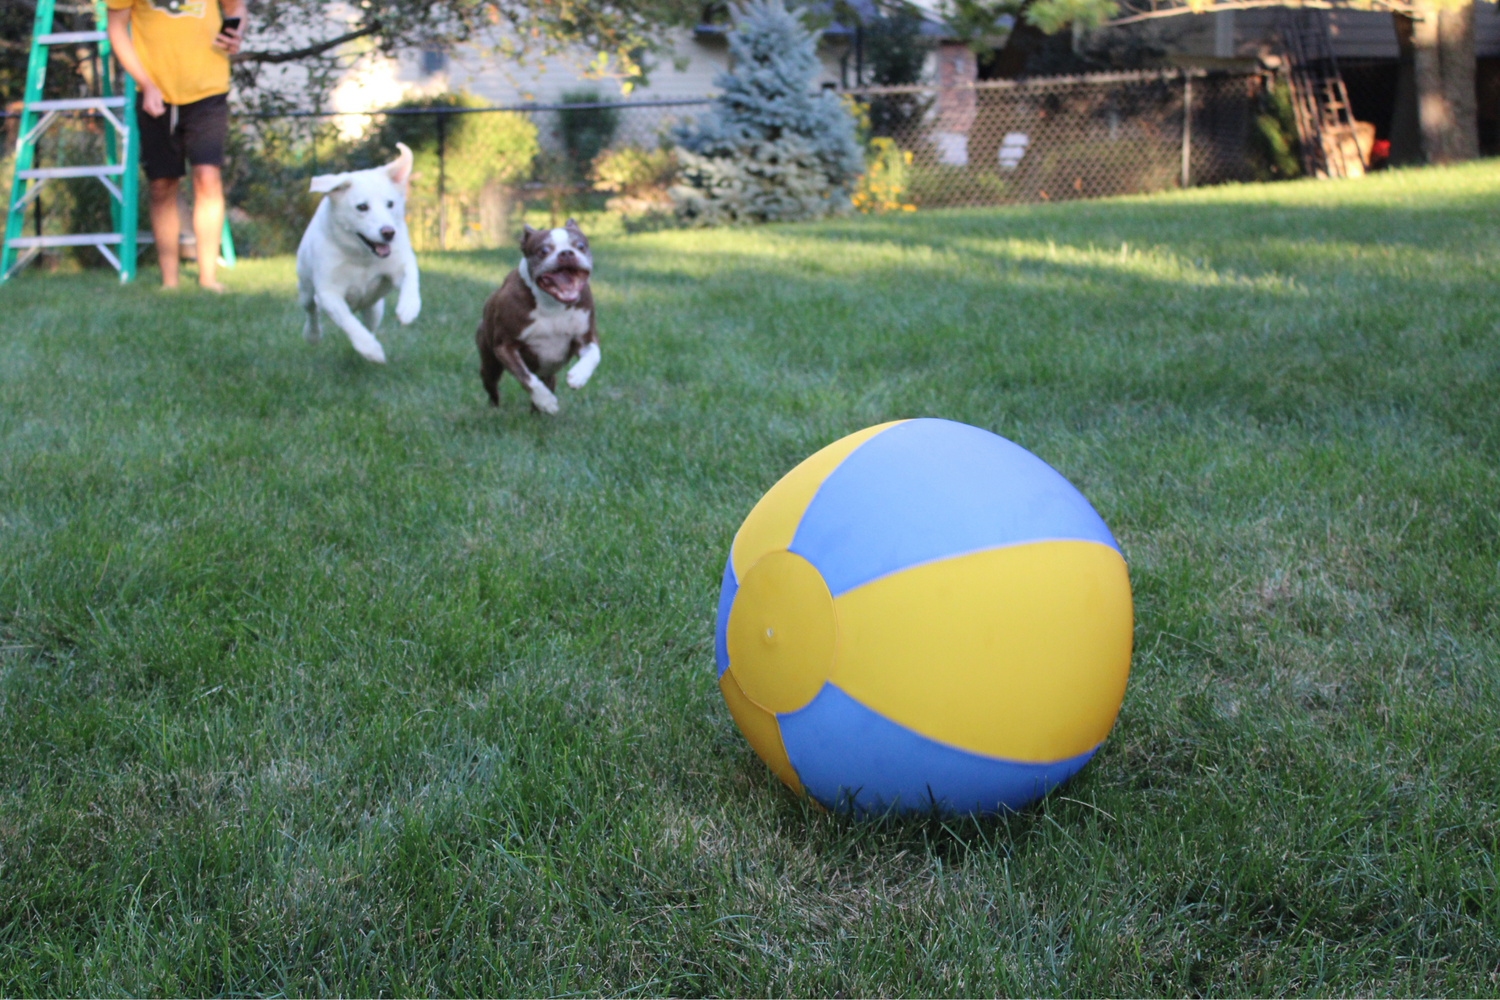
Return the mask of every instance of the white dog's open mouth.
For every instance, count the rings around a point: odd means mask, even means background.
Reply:
[[[391,252],[391,243],[378,243],[370,240],[362,234],[358,234],[376,256],[381,258],[385,258],[389,256]]]
[[[564,267],[543,273],[536,278],[536,285],[561,302],[572,302],[577,301],[591,274],[587,269],[573,267]]]

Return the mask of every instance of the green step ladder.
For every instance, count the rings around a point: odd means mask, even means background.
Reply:
[[[118,272],[122,283],[135,279],[139,244],[153,241],[151,232],[138,232],[138,148],[135,124],[135,86],[128,74],[113,71],[105,8],[101,0],[94,0],[95,31],[53,32],[55,0],[37,0],[14,162],[14,172],[0,260],[0,283],[9,279],[45,248],[93,245]],[[112,232],[23,236],[26,211],[49,181],[95,177],[110,192]],[[58,116],[65,113],[97,114],[104,120],[105,164],[41,167],[36,166],[36,145]],[[97,45],[100,95],[94,98],[43,99],[49,48],[54,45]],[[235,254],[226,216],[222,237],[221,260],[233,267]],[[118,75],[121,88],[113,86],[114,77]]]

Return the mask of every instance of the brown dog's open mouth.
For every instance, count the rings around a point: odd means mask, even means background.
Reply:
[[[541,274],[536,279],[537,286],[561,302],[572,302],[577,301],[591,274],[587,269],[572,267],[565,267]]]
[[[358,234],[377,257],[384,258],[388,257],[391,252],[391,243],[378,243],[370,240],[362,234]]]

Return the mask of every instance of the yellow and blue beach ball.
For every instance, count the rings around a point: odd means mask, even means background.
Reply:
[[[736,533],[724,574],[718,609],[715,651],[721,691],[734,719],[757,753],[785,784],[829,808],[871,812],[937,810],[948,813],[989,813],[1023,807],[1081,770],[1110,731],[1124,696],[1132,644],[1133,611],[1126,565],[1112,534],[1084,497],[1058,473],[1029,451],[988,431],[943,419],[916,419],[873,426],[835,442],[798,465],[764,495]]]

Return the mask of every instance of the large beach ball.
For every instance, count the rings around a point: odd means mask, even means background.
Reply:
[[[723,578],[715,632],[720,689],[737,724],[759,756],[788,786],[829,808],[871,812],[937,809],[947,813],[989,813],[1022,807],[1078,772],[1108,735],[1123,699],[1132,645],[1132,604],[1126,565],[1110,531],[1082,495],[1039,457],[993,433],[943,419],[916,419],[873,426],[829,445],[790,471],[754,507],[735,536]]]

